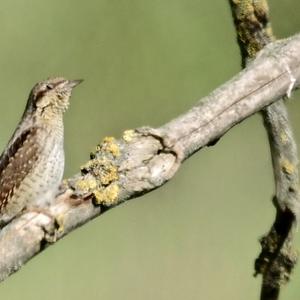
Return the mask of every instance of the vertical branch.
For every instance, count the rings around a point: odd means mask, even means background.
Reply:
[[[256,274],[262,274],[261,300],[274,300],[279,299],[280,290],[281,286],[289,280],[291,272],[297,261],[297,256],[296,252],[293,248],[293,240],[296,222],[299,216],[299,193],[298,160],[296,143],[294,139],[287,112],[284,102],[281,100],[265,108],[262,112],[265,127],[268,135],[272,160],[276,191],[273,201],[276,208],[276,217],[269,233],[262,237],[260,241],[262,248],[261,252],[255,263],[255,268]],[[267,0],[230,0],[233,17],[237,33],[237,38],[240,48],[243,68],[247,63],[247,61],[255,57],[258,51],[275,39],[273,35],[269,19]]]

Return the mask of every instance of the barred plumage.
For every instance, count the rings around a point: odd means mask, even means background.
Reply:
[[[15,132],[3,153],[0,157],[0,227],[8,222],[24,209],[39,207],[41,203],[49,202],[54,198],[62,179],[64,168],[63,125],[63,114],[68,107],[72,89],[82,81],[80,80],[69,81],[63,78],[54,78],[39,83],[35,85],[31,92],[22,118]]]

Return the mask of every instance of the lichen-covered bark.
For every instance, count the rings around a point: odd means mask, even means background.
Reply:
[[[276,191],[273,201],[277,211],[275,221],[269,233],[261,239],[262,251],[255,263],[256,274],[262,274],[263,276],[261,295],[261,300],[274,299],[278,299],[281,286],[289,280],[291,272],[297,260],[296,252],[293,248],[293,241],[296,219],[299,218],[300,210],[298,159],[296,143],[293,134],[288,117],[288,112],[282,99],[262,110],[262,114],[264,122],[268,135],[272,160]],[[269,17],[268,5],[266,0],[230,0],[232,11],[237,33],[237,37],[241,52],[242,58],[242,65],[245,66],[247,62],[254,58],[260,50],[275,39],[273,35]],[[285,65],[286,69],[289,70],[289,65]],[[291,87],[293,79],[291,73]]]
[[[277,42],[266,47],[248,67],[226,83],[201,100],[187,112],[159,128],[146,130],[142,129],[125,131],[121,139],[106,138],[91,155],[91,159],[81,168],[81,173],[65,181],[61,188],[65,191],[53,201],[49,207],[44,207],[44,211],[33,211],[24,213],[0,231],[0,280],[4,280],[7,276],[16,271],[30,259],[49,245],[52,244],[77,227],[87,222],[93,218],[125,201],[154,190],[170,180],[183,161],[202,148],[213,143],[231,128],[251,115],[284,96],[290,88],[290,74],[286,68],[286,64],[296,79],[293,89],[298,87],[300,82],[300,34],[291,38]]]

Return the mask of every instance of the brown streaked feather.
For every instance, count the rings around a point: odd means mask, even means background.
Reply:
[[[14,192],[20,185],[23,180],[33,168],[38,157],[38,148],[36,132],[37,132],[37,127],[33,127],[23,132],[10,146],[9,149],[2,154],[0,158],[0,213],[7,203],[9,198],[13,196]]]

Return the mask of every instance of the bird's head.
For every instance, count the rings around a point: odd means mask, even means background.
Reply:
[[[69,105],[69,101],[73,88],[79,84],[84,80],[68,80],[61,77],[51,78],[40,82],[35,85],[31,91],[29,97],[26,109],[25,111],[35,112],[42,117],[50,117],[50,119],[52,115],[62,115],[67,109]]]

